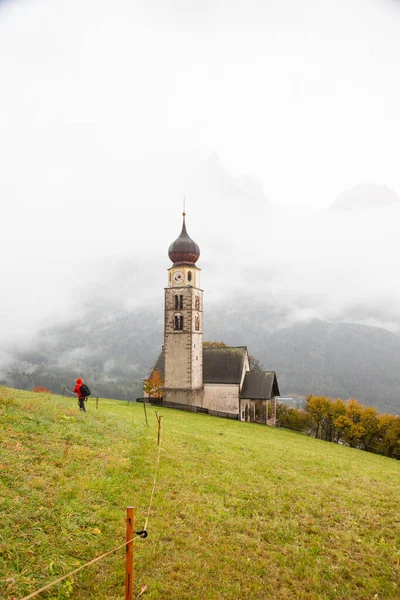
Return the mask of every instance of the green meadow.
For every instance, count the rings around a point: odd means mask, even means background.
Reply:
[[[76,399],[0,387],[0,491],[1,513],[0,536],[0,599],[19,600],[125,542],[127,506],[135,507],[135,529],[142,529],[148,516],[148,538],[134,538],[134,596],[150,600],[325,599],[378,600],[400,598],[400,461],[309,438],[290,431],[161,408],[147,407],[148,426],[145,421],[143,405],[102,399],[87,401],[87,414],[79,412]],[[123,547],[41,593],[37,598],[114,600],[124,598],[125,551]],[[162,417],[162,442],[158,447],[156,410]],[[158,470],[150,513],[149,505],[158,464]]]

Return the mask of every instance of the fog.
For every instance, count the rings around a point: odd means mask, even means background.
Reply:
[[[400,65],[400,3],[387,0],[322,2],[315,0],[187,2],[70,0],[3,0],[0,4],[0,135],[2,224],[0,237],[1,347],[26,343],[43,326],[76,317],[88,302],[108,302],[120,309],[132,310],[144,303],[162,307],[169,245],[180,233],[182,202],[185,194],[188,232],[201,248],[202,283],[209,306],[226,298],[251,297],[256,304],[266,302],[287,307],[293,319],[341,319],[383,326],[397,333],[400,329],[400,286],[398,278],[400,195],[399,145]],[[330,208],[340,196],[346,203]]]

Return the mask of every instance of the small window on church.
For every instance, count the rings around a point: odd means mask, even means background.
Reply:
[[[174,319],[173,323],[174,327],[174,330],[180,331],[183,330],[183,316],[181,315],[174,315]]]
[[[187,275],[187,276],[189,283],[192,279],[192,273],[190,270]]]
[[[195,309],[198,310],[200,309],[200,300],[199,296],[196,295],[195,300]]]
[[[171,283],[172,278],[171,271],[169,274],[169,280]]]
[[[180,295],[179,298],[179,308],[182,309],[183,309],[183,295]]]
[[[179,305],[178,295],[176,295],[174,296],[175,304],[175,309],[177,310],[179,307],[178,303]]]
[[[198,331],[200,330],[200,324],[199,315],[196,315],[195,318],[195,330]]]

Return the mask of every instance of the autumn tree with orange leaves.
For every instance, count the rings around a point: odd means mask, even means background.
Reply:
[[[146,395],[152,398],[162,398],[164,389],[164,382],[158,370],[154,370],[149,378],[143,381],[143,390]]]
[[[320,439],[345,445],[395,458],[400,459],[400,415],[379,414],[375,408],[361,405],[355,398],[351,398],[345,402],[341,399],[334,399],[327,397],[310,395],[306,397],[305,410],[290,408],[282,404],[278,404],[277,411],[280,424],[284,427],[303,431]]]

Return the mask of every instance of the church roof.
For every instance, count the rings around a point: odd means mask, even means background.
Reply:
[[[158,371],[162,379],[164,379],[165,373],[165,357],[164,348],[163,348],[159,355],[155,364],[151,370],[150,374],[150,378],[153,375],[154,371]]]
[[[279,388],[275,371],[248,371],[245,376],[242,389],[239,396],[244,399],[256,400],[257,399],[268,399],[274,396],[279,396]]]
[[[186,229],[185,220],[185,211],[183,214],[183,223],[181,232],[179,236],[169,247],[168,254],[171,261],[176,265],[185,264],[194,265],[200,256],[200,251],[199,247],[189,236]]]
[[[207,347],[203,348],[203,379],[204,383],[240,384],[242,376],[247,349],[244,345],[243,347],[233,347],[217,348]],[[158,358],[151,372],[152,374],[156,369],[160,374],[163,379],[164,377],[165,363],[164,348]]]
[[[207,347],[203,348],[203,378],[204,384],[235,384],[239,385],[242,377],[247,349],[244,345],[240,347],[233,347],[217,348]],[[275,371],[247,371],[245,375],[242,388],[240,392],[240,397],[244,399],[257,400],[268,399],[272,397],[280,395],[279,388]],[[164,379],[165,365],[164,348],[159,355],[157,360],[150,374],[157,370]]]
[[[204,383],[240,384],[242,377],[245,358],[247,353],[247,349],[244,345],[243,347],[235,347],[215,348],[209,347],[203,348],[203,379]]]

